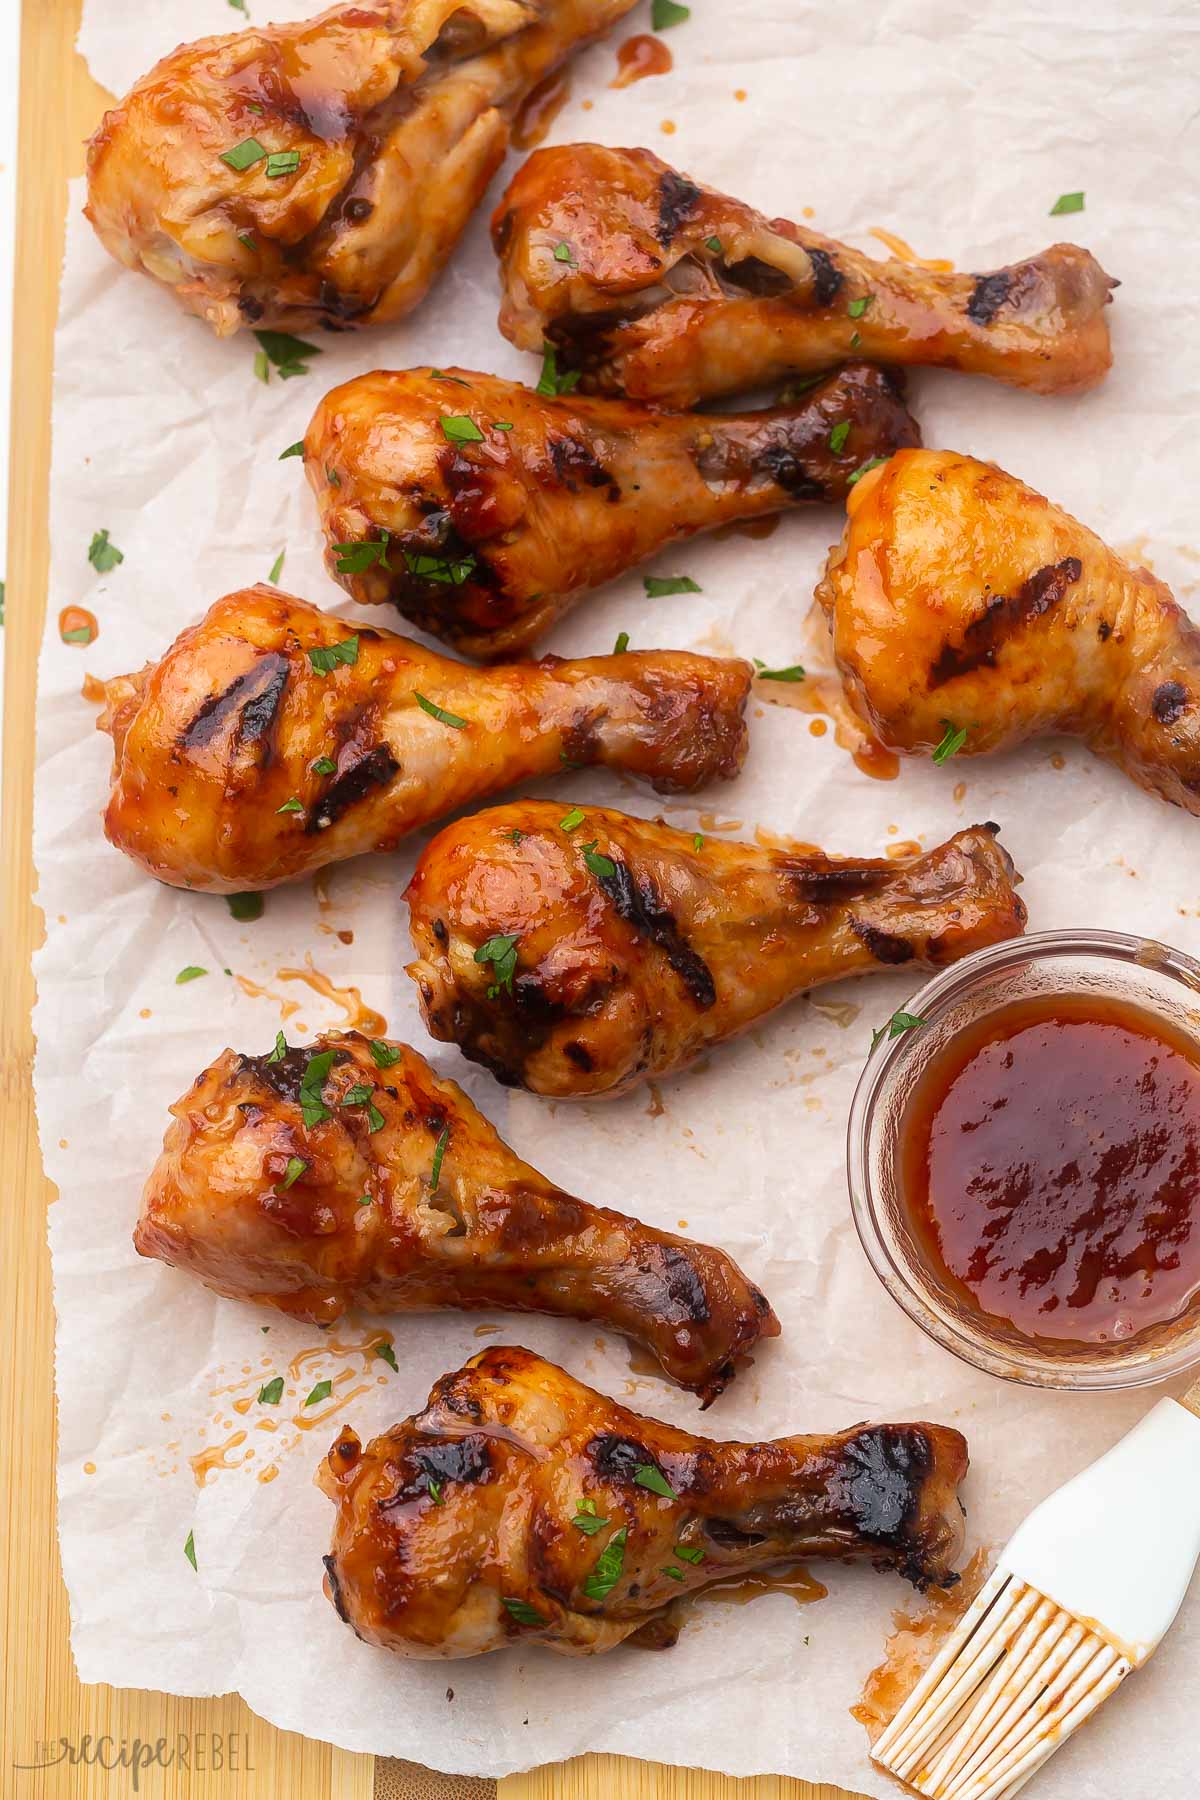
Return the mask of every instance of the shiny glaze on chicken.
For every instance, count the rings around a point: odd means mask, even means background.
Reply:
[[[841,500],[856,469],[897,446],[919,442],[919,434],[890,376],[862,365],[847,368],[789,406],[748,414],[675,417],[617,400],[543,396],[518,384],[465,370],[376,372],[353,379],[325,396],[305,435],[305,468],[317,499],[331,573],[358,602],[393,602],[416,624],[480,659],[522,653],[587,591],[700,530],[818,500]]]
[[[832,552],[817,594],[831,625],[834,650],[851,702],[885,744],[902,753],[930,753],[950,730],[967,730],[957,755],[986,754],[1047,734],[1073,734],[1152,793],[1200,814],[1200,633],[1163,583],[1143,568],[1130,566],[1064,511],[995,466],[950,452],[905,452],[864,478],[851,495],[845,537]]]
[[[772,219],[673,170],[649,151],[576,144],[537,150],[519,170],[493,215],[493,241],[502,266],[501,330],[517,347],[538,352],[545,338],[558,347],[562,366],[583,371],[583,387],[683,407],[709,397],[826,369],[852,355],[893,365],[931,365],[960,369],[1040,392],[1073,392],[1100,381],[1112,361],[1105,312],[1114,283],[1086,250],[1064,242],[1020,263],[979,275],[934,272],[893,259],[879,260],[786,219]]]
[[[87,214],[105,247],[122,265],[152,275],[223,337],[243,326],[346,329],[396,319],[416,305],[446,261],[507,148],[512,118],[521,100],[556,64],[629,11],[630,0],[372,0],[335,7],[299,24],[255,26],[182,46],[161,60],[105,118],[89,146]]]
[[[114,736],[114,771],[104,828],[111,842],[165,883],[216,892],[264,888],[364,851],[393,849],[408,833],[529,777],[560,772],[567,766],[602,765],[628,771],[663,791],[688,790],[737,773],[745,753],[744,709],[752,677],[748,664],[686,653],[646,651],[569,661],[554,657],[485,671],[451,661],[410,640],[327,614],[272,587],[260,585],[220,599],[198,625],[185,630],[158,663],[106,683],[107,708],[99,723]]]
[[[147,1184],[134,1240],[138,1252],[187,1271],[218,1292],[326,1326],[352,1307],[376,1315],[450,1308],[496,1308],[601,1322],[645,1347],[671,1377],[709,1402],[721,1392],[756,1341],[780,1330],[766,1299],[722,1251],[678,1238],[568,1195],[518,1158],[455,1083],[440,1079],[411,1047],[332,1032],[307,1045],[252,1058],[226,1049],[175,1105],[161,1156]]]
[[[929,852],[905,860],[845,859],[704,839],[651,821],[589,806],[580,822],[550,801],[526,801],[495,808],[445,827],[424,850],[407,892],[416,960],[407,970],[417,984],[427,1028],[507,1083],[557,1097],[590,1097],[682,1069],[713,1045],[744,1030],[789,998],[822,983],[874,969],[947,964],[975,949],[1021,933],[1025,919],[1011,862],[988,825],[968,828]],[[511,945],[510,959],[496,966],[496,945]]]
[[[918,1585],[950,1585],[963,1534],[958,1488],[968,1467],[967,1445],[957,1430],[929,1423],[861,1424],[841,1432],[746,1443],[713,1441],[632,1412],[523,1348],[495,1346],[436,1382],[424,1410],[363,1446],[353,1430],[342,1428],[317,1477],[337,1509],[325,1587],[340,1615],[364,1641],[411,1657],[452,1658],[535,1644],[575,1656],[607,1651],[629,1637],[662,1648],[678,1636],[675,1602],[729,1577],[817,1556],[862,1559],[881,1569],[897,1569]]]

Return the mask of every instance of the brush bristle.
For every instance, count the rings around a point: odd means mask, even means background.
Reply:
[[[991,1577],[914,1690],[872,1749],[872,1759],[931,1800],[1009,1800],[1032,1774],[1121,1682],[1132,1666],[1105,1638],[1031,1587],[1000,1569]]]

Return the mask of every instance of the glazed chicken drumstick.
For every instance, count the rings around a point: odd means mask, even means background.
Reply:
[[[662,1649],[679,1634],[673,1603],[720,1580],[818,1555],[867,1560],[879,1569],[897,1569],[918,1585],[950,1585],[964,1530],[957,1491],[969,1465],[965,1440],[952,1428],[925,1423],[859,1425],[845,1431],[751,1443],[714,1441],[633,1413],[521,1347],[491,1347],[436,1383],[423,1411],[363,1446],[353,1430],[343,1428],[317,1478],[337,1509],[324,1587],[342,1619],[368,1642],[407,1656],[449,1659],[535,1643],[568,1655],[599,1654],[630,1638]]]
[[[605,765],[637,775],[662,791],[687,790],[736,773],[746,752],[743,713],[753,673],[745,663],[678,652],[640,652],[566,662],[556,657],[487,671],[458,664],[393,633],[354,625],[261,584],[218,600],[199,624],[184,631],[158,664],[106,683],[107,707],[99,722],[114,738],[114,772],[104,826],[110,841],[167,884],[217,892],[267,887],[364,851],[393,849],[407,833],[522,780],[580,765]]]
[[[836,659],[853,706],[887,746],[905,753],[929,753],[951,732],[964,733],[957,755],[990,753],[1048,733],[1075,735],[1147,790],[1200,815],[1200,633],[1164,585],[1144,568],[1131,567],[1065,512],[996,467],[949,452],[906,452],[865,477],[851,495],[844,539],[832,552],[817,594],[830,622]]]
[[[134,1240],[137,1250],[196,1276],[220,1294],[250,1300],[325,1326],[352,1306],[374,1315],[453,1308],[495,1308],[601,1322],[647,1348],[670,1377],[711,1402],[758,1340],[780,1330],[767,1301],[722,1251],[671,1236],[565,1194],[514,1154],[456,1084],[439,1079],[421,1057],[405,1045],[332,1032],[307,1048],[287,1048],[281,1033],[274,1054],[251,1058],[226,1050],[175,1106],[162,1153],[146,1187]]]
[[[1011,861],[995,840],[996,826],[972,826],[929,852],[904,860],[843,859],[707,839],[697,847],[691,834],[617,812],[528,801],[493,809],[445,827],[424,850],[407,892],[416,960],[407,970],[417,984],[426,1025],[434,1037],[453,1042],[503,1082],[564,1099],[611,1093],[683,1068],[711,1046],[744,1030],[788,998],[822,983],[874,969],[948,964],[973,950],[1021,933],[1026,919]]]
[[[548,71],[627,12],[633,0],[376,0],[336,6],[302,23],[259,26],[181,46],[157,64],[104,119],[89,146],[87,214],[105,247],[120,262],[161,282],[223,337],[244,326],[345,329],[398,318],[418,303],[441,268],[505,153],[517,105]]]
[[[983,274],[940,273],[895,259],[879,260],[786,219],[772,219],[673,170],[649,151],[575,144],[539,150],[521,167],[495,211],[492,230],[502,277],[501,332],[522,349],[540,351],[545,339],[557,347],[562,367],[581,372],[583,387],[684,408],[706,398],[828,368],[852,355],[889,364],[947,366],[1041,392],[1069,392],[1092,386],[1112,361],[1104,312],[1115,284],[1086,250],[1063,242],[1025,261]]]
[[[919,433],[889,375],[856,365],[825,381],[792,406],[738,415],[673,416],[617,400],[547,397],[512,382],[463,370],[375,372],[354,379],[325,396],[305,435],[305,462],[327,540],[329,570],[358,602],[393,602],[417,625],[481,659],[508,657],[526,649],[585,592],[699,530],[805,503],[843,498],[857,469],[898,446],[919,442]]]

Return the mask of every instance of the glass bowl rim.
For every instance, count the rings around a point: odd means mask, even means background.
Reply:
[[[1036,1388],[1098,1392],[1146,1387],[1180,1377],[1200,1364],[1200,1324],[1188,1341],[1173,1349],[1141,1353],[1140,1360],[1059,1366],[1033,1349],[1015,1345],[1002,1351],[950,1320],[928,1303],[915,1276],[893,1256],[877,1218],[877,1200],[869,1173],[872,1130],[885,1081],[920,1041],[920,1033],[906,1032],[877,1039],[855,1087],[847,1122],[846,1169],[852,1216],[864,1254],[886,1293],[928,1337],[969,1365],[1009,1382]],[[1170,974],[1200,998],[1200,961],[1154,938],[1096,928],[1071,928],[1033,932],[977,951],[935,974],[902,1008],[923,1017],[944,1009],[979,976],[1019,964],[1064,955],[1145,966]]]

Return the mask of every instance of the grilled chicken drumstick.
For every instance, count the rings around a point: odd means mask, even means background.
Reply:
[[[1163,583],[1143,568],[1131,567],[1070,516],[995,466],[949,452],[906,452],[864,478],[851,495],[844,541],[833,550],[817,592],[831,625],[834,650],[851,702],[883,742],[899,752],[929,753],[951,732],[964,732],[958,755],[994,752],[1047,733],[1075,735],[1149,791],[1200,815],[1200,633]]]
[[[674,171],[649,151],[576,144],[538,150],[519,170],[492,218],[493,241],[502,265],[501,331],[518,347],[540,352],[544,338],[557,347],[561,366],[583,372],[583,387],[684,408],[712,396],[824,369],[853,355],[894,365],[936,365],[985,375],[1040,392],[1078,391],[1100,381],[1112,361],[1104,309],[1115,284],[1087,251],[1065,242],[1021,263],[980,275],[941,273],[893,259],[882,261],[785,219],[771,219]]]
[[[104,826],[110,841],[169,884],[216,892],[267,887],[361,852],[394,848],[406,834],[527,778],[596,763],[629,771],[664,791],[686,791],[737,772],[745,752],[744,710],[752,673],[746,663],[679,652],[640,652],[570,661],[554,658],[485,671],[454,662],[390,632],[357,626],[261,584],[220,599],[199,624],[184,631],[158,664],[106,683],[107,708],[99,723],[114,736],[114,774]]]
[[[522,653],[583,594],[681,539],[721,524],[809,502],[843,498],[856,471],[873,458],[920,438],[891,378],[877,369],[853,365],[791,405],[742,415],[673,416],[617,400],[542,396],[516,383],[463,370],[375,372],[353,379],[325,396],[307,431],[304,457],[329,547],[329,570],[359,602],[393,602],[416,624],[476,657],[497,658]]]
[[[374,0],[337,6],[301,23],[253,27],[182,46],[160,61],[104,119],[89,148],[87,214],[108,251],[125,266],[152,275],[223,337],[243,326],[343,329],[396,319],[418,303],[447,258],[506,151],[512,118],[521,100],[554,66],[629,11],[630,0]]]
[[[145,1191],[134,1242],[140,1252],[187,1271],[221,1294],[260,1303],[324,1326],[352,1307],[376,1314],[456,1308],[496,1308],[601,1322],[649,1349],[668,1375],[709,1402],[721,1392],[756,1341],[780,1330],[767,1301],[722,1251],[677,1238],[565,1194],[514,1154],[456,1084],[439,1079],[417,1053],[401,1044],[332,1032],[304,1049],[278,1045],[273,1056],[245,1057],[227,1049],[171,1110],[176,1117]]]
[[[325,1591],[341,1616],[363,1640],[406,1656],[449,1659],[534,1643],[575,1656],[607,1651],[629,1637],[663,1648],[678,1635],[672,1602],[724,1579],[818,1555],[861,1558],[882,1569],[897,1569],[918,1585],[950,1584],[964,1529],[957,1489],[968,1467],[967,1445],[956,1429],[925,1423],[859,1425],[840,1432],[746,1443],[713,1441],[631,1412],[523,1348],[493,1346],[435,1384],[424,1410],[363,1446],[354,1432],[344,1427],[319,1471],[318,1482],[337,1507]]]
[[[1026,910],[1014,892],[1015,871],[989,825],[968,828],[929,852],[907,860],[841,859],[707,839],[698,849],[691,834],[614,811],[589,807],[582,818],[546,801],[528,801],[495,808],[445,827],[424,850],[409,887],[410,927],[419,959],[407,969],[417,984],[426,1025],[434,1037],[453,1042],[503,1082],[557,1097],[592,1097],[677,1071],[716,1043],[742,1031],[787,999],[826,981],[907,963],[937,967],[1023,930]]]

